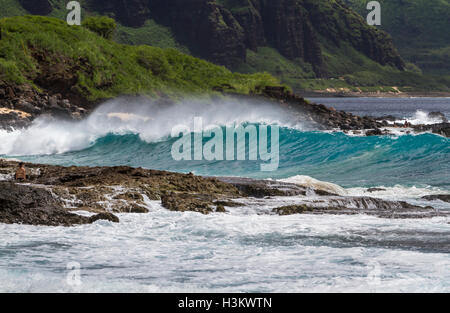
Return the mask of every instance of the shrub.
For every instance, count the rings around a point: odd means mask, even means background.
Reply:
[[[157,48],[149,48],[145,46],[140,46],[137,51],[137,57],[136,59],[139,65],[140,65],[146,69],[152,71],[153,75],[158,76],[167,77],[171,69],[168,61],[164,54],[164,50]]]
[[[115,20],[111,18],[102,16],[104,17],[87,17],[82,23],[84,27],[94,32],[107,39],[111,39],[114,32],[117,26]]]
[[[21,84],[25,82],[26,81],[14,62],[6,60],[2,58],[0,58],[0,79],[4,79],[10,81]]]
[[[412,63],[407,63],[406,66],[406,71],[419,74],[423,74],[421,69],[419,67]]]

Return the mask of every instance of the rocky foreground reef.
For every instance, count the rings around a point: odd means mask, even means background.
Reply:
[[[0,159],[0,223],[55,226],[70,226],[93,223],[99,220],[107,220],[113,222],[120,222],[115,213],[129,213],[144,214],[149,212],[148,200],[160,201],[164,208],[173,211],[185,212],[189,211],[201,214],[226,213],[230,208],[243,206],[250,201],[268,201],[276,197],[295,199],[295,204],[286,206],[273,206],[267,214],[289,215],[296,214],[366,214],[388,218],[423,218],[449,215],[429,207],[422,207],[399,201],[387,201],[370,197],[353,197],[335,194],[329,190],[300,185],[268,180],[255,180],[240,178],[215,178],[128,167],[65,167],[35,164],[27,164],[28,178],[27,182],[15,182],[12,178],[18,162]],[[449,195],[434,195],[429,197],[430,201],[449,201]],[[77,211],[86,211],[94,214],[89,217],[73,213]]]

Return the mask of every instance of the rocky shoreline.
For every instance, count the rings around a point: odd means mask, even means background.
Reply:
[[[402,91],[394,92],[380,92],[382,91],[371,92],[355,91],[355,92],[344,90],[318,90],[316,91],[298,91],[306,98],[356,98],[360,97],[371,98],[403,98],[420,97],[435,98],[446,97],[450,97],[450,92],[400,92]]]
[[[28,85],[23,85],[19,86],[10,84],[0,80],[0,129],[4,129],[8,130],[28,127],[34,119],[41,115],[45,114],[61,118],[72,120],[79,120],[85,117],[91,112],[95,105],[81,98],[74,93],[67,91],[64,96],[60,93],[51,93],[41,92]],[[62,85],[67,84],[66,80],[71,80],[62,73],[54,73],[48,84]]]
[[[450,123],[441,112],[435,112],[431,114],[442,114],[441,123],[430,125],[413,125],[409,130],[404,130],[404,125],[397,123],[390,117],[381,117],[359,116],[319,104],[310,103],[301,96],[294,93],[283,87],[266,87],[254,94],[246,95],[229,93],[223,85],[214,88],[216,92],[222,92],[223,96],[239,99],[253,100],[258,99],[265,102],[273,102],[274,105],[279,106],[288,111],[300,121],[308,121],[314,124],[317,129],[324,130],[341,131],[357,135],[395,135],[396,129],[406,133],[418,133],[429,132],[450,138]],[[63,96],[61,93],[51,94],[42,93],[28,86],[12,86],[0,81],[0,129],[11,130],[29,127],[33,120],[42,115],[47,115],[69,120],[80,120],[88,116],[99,105],[80,98],[75,92],[67,91]],[[172,100],[164,96],[158,100],[163,106],[173,104]],[[55,73],[55,82],[64,83],[68,77],[58,77]]]
[[[113,214],[122,213],[148,214],[148,201],[161,201],[163,207],[172,211],[185,212],[189,211],[201,214],[220,213],[224,214],[231,208],[245,205],[246,201],[270,201],[278,197],[294,199],[296,204],[285,206],[274,206],[267,214],[289,215],[294,214],[366,214],[386,218],[425,218],[450,215],[446,212],[442,212],[430,207],[422,207],[399,201],[390,201],[369,197],[353,197],[337,194],[319,188],[270,180],[255,180],[242,178],[220,177],[200,177],[194,175],[127,167],[66,167],[37,164],[26,164],[29,173],[27,182],[16,182],[11,179],[17,165],[16,161],[0,160],[0,223],[54,226],[72,226],[91,223],[101,220],[119,222],[119,218]],[[430,201],[449,201],[449,195],[429,195]],[[79,211],[85,211],[95,215],[88,217],[73,213]]]
[[[266,87],[262,93],[263,95],[262,100],[267,99],[278,102],[282,106],[290,111],[300,119],[307,118],[317,124],[318,129],[326,130],[341,131],[355,135],[363,135],[367,136],[382,135],[396,135],[396,130],[406,133],[420,133],[429,132],[446,137],[450,137],[450,124],[445,115],[439,112],[431,112],[429,116],[441,121],[440,123],[425,125],[412,125],[406,130],[404,124],[400,124],[391,116],[384,116],[378,117],[366,116],[362,117],[343,111],[338,111],[334,108],[319,104],[310,103],[300,96],[291,92],[283,87]]]

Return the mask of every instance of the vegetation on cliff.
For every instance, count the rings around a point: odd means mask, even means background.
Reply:
[[[404,58],[408,61],[413,63],[426,73],[446,75],[450,75],[450,2],[447,0],[411,0],[407,1],[379,0],[381,5],[382,23],[380,27],[391,34],[396,45]],[[366,10],[367,0],[345,0],[347,4],[361,14],[366,15],[368,11]]]
[[[182,53],[174,49],[164,49],[142,45],[138,46],[123,45],[107,39],[84,27],[67,25],[65,21],[54,18],[35,16],[25,16],[0,19],[1,38],[0,43],[0,81],[17,85],[28,84],[40,90],[67,95],[78,95],[90,101],[114,97],[118,95],[142,93],[152,95],[186,93],[207,93],[219,88],[226,88],[238,93],[250,93],[260,89],[266,85],[276,85],[278,80],[265,73],[250,75],[233,73],[227,69]],[[90,28],[101,25],[90,20]]]

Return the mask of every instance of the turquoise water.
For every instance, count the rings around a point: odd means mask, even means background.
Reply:
[[[417,186],[428,185],[450,190],[450,140],[436,135],[426,134],[412,136],[408,135],[396,137],[354,137],[339,133],[307,132],[282,127],[280,131],[280,162],[278,170],[271,172],[260,172],[260,161],[174,161],[171,155],[171,148],[176,139],[169,139],[156,143],[147,143],[134,134],[122,135],[110,134],[97,140],[91,147],[78,151],[52,155],[20,156],[23,161],[64,165],[103,166],[123,165],[182,172],[193,172],[200,175],[235,176],[242,176],[258,178],[286,178],[298,175],[306,175],[348,187],[393,186],[399,184],[406,186]]]
[[[169,106],[161,106],[148,100],[125,101],[119,98],[103,104],[85,120],[76,122],[39,118],[28,129],[11,132],[0,131],[0,156],[16,157],[25,161],[63,165],[108,166],[123,165],[181,172],[192,172],[200,175],[223,176],[243,176],[255,178],[286,178],[303,175],[349,187],[396,186],[415,187],[430,186],[450,190],[450,139],[431,134],[371,137],[349,136],[339,132],[334,133],[314,131],[318,128],[303,115],[296,116],[280,107],[258,101],[241,101],[226,99],[213,102],[205,100],[188,100]],[[225,128],[231,125],[276,125],[280,126],[279,139],[279,167],[271,172],[261,172],[261,158],[257,161],[175,161],[171,153],[172,146],[177,139],[170,137],[173,130],[178,124],[198,133],[194,124],[196,119],[201,119],[203,126],[200,131],[212,126]],[[376,116],[394,114],[400,119],[405,118],[422,123],[430,122],[426,113],[437,109],[447,114],[450,107],[450,98],[425,99],[377,99],[357,98],[353,99],[332,99],[327,101],[336,101],[336,108],[343,105],[354,106],[360,102],[359,110],[367,114]],[[246,145],[247,150],[258,148]]]

